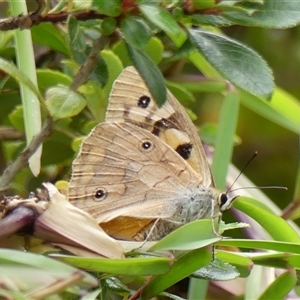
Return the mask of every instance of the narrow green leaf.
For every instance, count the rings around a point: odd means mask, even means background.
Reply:
[[[163,292],[159,295],[167,297],[167,299],[176,300],[186,300],[186,298],[183,298],[179,296],[172,294],[171,294],[167,292]]]
[[[260,254],[258,253],[247,253],[247,255],[253,262],[253,263],[258,265],[284,269],[290,266],[299,270],[300,268],[300,255],[298,254],[293,254],[289,253],[288,256],[285,252],[279,253],[266,253],[264,252]]]
[[[34,136],[40,132],[42,125],[40,104],[44,104],[39,96],[28,86],[22,82],[19,82],[21,97],[23,108],[25,129],[27,145],[30,143]],[[22,31],[18,29],[14,33],[15,47],[17,63],[18,67],[35,86],[37,85],[37,80],[34,53],[31,34],[30,30],[24,30]],[[40,146],[30,158],[28,162],[30,169],[35,177],[39,174],[41,167],[42,146]],[[27,7],[25,1],[13,1],[9,1],[11,9],[13,15],[27,14]]]
[[[260,98],[250,94],[244,91],[241,91],[241,100],[242,104],[269,120],[274,122],[279,125],[284,127],[298,134],[300,133],[300,106],[299,102],[291,95],[277,87],[272,97],[271,101],[266,102],[266,101]]]
[[[236,208],[242,211],[255,220],[276,240],[280,241],[300,243],[300,238],[296,231],[283,219],[257,205],[255,199],[244,197],[240,197],[236,199],[233,205]]]
[[[210,281],[196,278],[190,278],[189,283],[188,295],[187,299],[189,300],[198,299],[206,299],[208,288],[209,282]]]
[[[298,243],[281,242],[275,241],[256,240],[232,239],[224,239],[216,243],[217,245],[224,246],[231,246],[250,249],[254,249],[271,250],[284,252],[288,253],[289,252],[293,253],[300,254],[300,244]]]
[[[177,84],[173,82],[167,82],[167,87],[177,99],[179,99],[182,101],[195,102],[195,98],[193,94],[181,84]]]
[[[202,127],[201,125],[200,134],[201,139],[204,143],[215,146],[216,141],[216,137],[218,129],[218,126],[215,124],[209,123],[205,123]],[[241,138],[235,134],[233,142],[235,146],[241,144]]]
[[[220,190],[224,190],[226,186],[226,177],[229,165],[231,160],[234,144],[234,138],[236,130],[237,123],[239,111],[239,94],[235,91],[230,91],[224,98],[220,115],[215,145],[215,149],[213,161],[212,166],[212,171],[216,185]]]
[[[84,52],[85,48],[86,50],[87,44],[82,30],[80,27],[78,22],[76,18],[72,16],[70,16],[68,20],[68,30],[69,36],[70,42],[69,40],[71,50],[73,51]]]
[[[242,44],[226,37],[218,35],[214,33],[200,30],[190,29],[189,30],[190,39],[198,50],[216,70],[232,83],[241,88],[253,94],[266,98],[270,98],[273,92],[274,86],[272,72],[265,62],[256,52]]]
[[[75,266],[89,270],[99,272],[105,272],[113,274],[126,275],[140,275],[138,276],[151,275],[164,274],[171,268],[172,262],[170,258],[164,257],[150,257],[138,258],[116,259],[87,258],[82,258],[80,257],[63,255],[53,254],[52,256],[58,259],[66,262]]]
[[[92,72],[90,73],[89,78],[93,80],[96,83],[102,86],[106,84],[108,79],[108,69],[104,59],[100,56],[99,56],[97,60],[96,64]]]
[[[79,94],[70,90],[66,87],[61,86],[57,87],[53,87],[47,90],[47,98],[46,105],[48,109],[54,120],[57,120],[62,118],[71,117],[77,114],[84,108],[86,104],[86,100]]]
[[[225,26],[231,26],[232,24],[232,22],[221,15],[217,15],[201,14],[193,14],[192,17],[191,22],[195,25],[204,25],[220,27]]]
[[[166,249],[175,250],[190,250],[199,248],[204,247],[220,240],[221,238],[216,236],[213,230],[213,224],[211,219],[202,219],[187,224],[179,228],[168,235],[151,247],[150,250],[154,251],[159,250],[168,250]]]
[[[0,70],[1,70],[8,74],[12,77],[18,82],[22,83],[23,84],[27,87],[38,97],[40,101],[44,101],[43,97],[42,96],[36,86],[29,78],[12,63],[7,61],[0,57]]]
[[[250,273],[253,266],[253,262],[250,258],[239,255],[239,253],[234,253],[225,251],[218,249],[217,250],[217,254],[216,252],[217,257],[224,261],[228,262],[229,264],[234,265],[240,274],[240,277],[245,277],[249,276]]]
[[[186,34],[184,30],[180,27],[174,19],[172,15],[164,8],[156,4],[140,4],[139,8],[145,17],[153,24],[159,28],[167,33],[167,34],[172,40],[178,48],[182,45],[186,39]]]
[[[279,276],[272,282],[258,299],[261,300],[278,299],[284,299],[287,295],[295,286],[297,282],[297,277],[294,271],[287,271]]]
[[[137,19],[132,17],[129,15],[122,21],[121,26],[122,32],[125,40],[130,44],[131,44],[138,49],[143,50],[148,44],[150,38],[152,34],[148,26],[141,19]]]
[[[95,0],[93,1],[93,5],[92,7],[99,13],[104,14],[108,16],[116,17],[120,15],[122,11],[121,4],[122,6],[122,1],[120,0],[115,0],[103,1]]]
[[[42,255],[9,249],[0,249],[0,255],[1,275],[5,274],[6,277],[10,277],[15,284],[20,283],[23,288],[25,283],[32,288],[36,289],[38,282],[43,286],[47,281],[49,284],[59,279],[68,278],[75,272],[80,272],[84,277],[81,282],[90,286],[97,286],[97,280],[91,275],[83,271],[81,271],[71,266],[66,264]]]
[[[212,252],[203,248],[202,248],[184,254],[179,258],[175,262],[170,270],[165,274],[154,277],[152,281],[148,284],[142,293],[142,299],[150,299],[160,293],[180,280],[188,276],[195,271],[200,268],[208,264],[211,260],[212,256]]]
[[[295,184],[294,196],[293,200],[295,203],[299,203],[300,201],[300,159],[299,157],[297,172]],[[289,218],[293,220],[294,219],[296,219],[300,217],[300,207],[298,206],[297,208],[293,209],[293,210],[290,217]]]
[[[298,1],[282,0],[278,1],[270,0],[266,0],[262,3],[253,3],[245,1],[241,2],[238,6],[245,8],[252,11],[251,15],[244,11],[231,11],[223,12],[223,16],[229,20],[237,24],[248,26],[262,27],[271,28],[276,28],[281,29],[291,27],[296,25],[300,23],[300,6]]]
[[[137,49],[128,43],[126,43],[127,48],[130,56],[136,68],[144,80],[150,91],[153,97],[160,106],[164,104],[166,100],[166,89],[164,81],[164,78],[161,73],[157,66],[141,51]]]

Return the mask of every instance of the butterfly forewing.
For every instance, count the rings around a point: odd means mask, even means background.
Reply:
[[[183,108],[172,94],[168,90],[166,103],[161,107],[158,107],[142,78],[133,67],[127,67],[121,74],[114,83],[110,96],[106,117],[106,122],[131,123],[148,131],[159,138],[166,143],[180,155],[184,160],[188,162],[197,173],[199,173],[202,179],[202,184],[207,187],[213,185],[213,180],[211,174],[201,142],[195,127]]]

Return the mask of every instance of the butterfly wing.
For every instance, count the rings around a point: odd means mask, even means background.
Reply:
[[[72,204],[92,214],[99,223],[105,222],[119,218],[133,218],[141,220],[133,226],[136,230],[145,223],[158,218],[163,219],[176,219],[178,210],[182,209],[183,203],[187,203],[190,198],[189,191],[191,187],[197,188],[201,181],[200,176],[171,148],[151,133],[129,123],[102,123],[95,127],[87,138],[83,142],[80,153],[73,163],[73,170],[69,188],[69,199]]]
[[[179,154],[201,177],[203,186],[208,187],[214,185],[211,173],[204,151],[201,141],[195,127],[183,108],[172,94],[168,91],[167,96],[167,100],[163,106],[159,107],[153,99],[148,88],[139,74],[133,67],[127,67],[116,80],[111,91],[106,117],[106,122],[130,123],[149,131],[167,144]]]

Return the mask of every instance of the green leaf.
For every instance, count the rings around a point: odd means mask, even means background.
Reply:
[[[70,149],[71,138],[59,132],[55,131],[51,136],[43,145],[42,164],[43,166],[56,165],[62,164],[64,162],[68,160],[72,160],[74,152]],[[60,126],[60,129],[68,131],[70,127],[64,127]],[[54,148],[56,152],[54,156],[53,154],[53,150]]]
[[[195,102],[195,98],[193,94],[187,89],[182,85],[174,83],[175,82],[167,82],[167,87],[177,99],[179,99],[182,101]]]
[[[209,280],[223,281],[232,280],[238,278],[240,274],[239,273],[234,266],[217,258],[213,258],[215,259],[207,266],[201,268],[192,274],[192,277],[204,279]]]
[[[38,70],[37,71],[37,77],[39,89],[43,92],[48,88],[52,86],[59,85],[59,84],[67,86],[71,84],[72,82],[72,78],[65,74],[61,72],[55,70],[49,69],[40,69]]]
[[[170,37],[177,47],[179,47],[183,44],[186,39],[186,34],[184,30],[180,27],[169,12],[164,8],[156,4],[140,4],[139,8],[145,17],[153,24],[162,30],[166,32],[169,37]]]
[[[223,36],[210,32],[199,30],[190,29],[189,32],[191,40],[198,50],[217,71],[221,73],[224,77],[237,86],[255,95],[267,98],[270,98],[274,89],[274,85],[272,73],[264,60],[255,52],[251,49],[240,43]]]
[[[298,241],[298,243],[284,242],[273,241],[259,240],[252,240],[246,239],[248,240],[240,239],[224,239],[216,243],[219,246],[231,246],[243,248],[254,249],[271,250],[285,252],[289,252],[293,253],[300,254],[300,245]]]
[[[97,286],[97,281],[95,277],[83,271],[77,269],[62,262],[60,262],[42,255],[8,249],[0,249],[0,254],[1,276],[5,275],[5,278],[12,283],[15,288],[19,288],[28,292],[37,290],[37,288],[41,288],[59,281],[70,279],[75,274],[81,274],[82,278],[80,282],[86,286],[95,287]],[[58,292],[53,289],[53,293]]]
[[[76,18],[72,16],[70,16],[68,20],[68,30],[69,36],[70,42],[69,40],[70,46],[72,51],[84,52],[85,48],[86,50],[87,45],[83,32]]]
[[[217,257],[223,261],[227,262],[232,265],[236,268],[240,275],[240,277],[244,277],[245,278],[249,276],[253,266],[253,262],[250,258],[243,256],[242,256],[238,253],[229,252],[220,250],[221,249],[217,249]]]
[[[25,131],[24,121],[23,112],[23,106],[19,105],[17,105],[12,112],[8,116],[11,123],[15,128],[21,131]]]
[[[109,74],[108,80],[105,86],[104,88],[103,86],[102,92],[104,99],[107,100],[113,84],[115,80],[122,71],[124,68],[122,63],[119,57],[109,50],[104,50],[100,53],[105,62],[107,66],[108,70],[108,76]]]
[[[279,276],[272,282],[258,299],[260,300],[279,299],[284,299],[290,291],[294,288],[297,283],[297,277],[295,273],[291,270],[292,271],[287,271]]]
[[[66,87],[60,86],[58,87],[53,87],[47,90],[47,98],[46,105],[48,109],[54,120],[58,120],[59,119],[73,116],[77,114],[84,108],[86,104],[86,100],[82,96]]]
[[[284,127],[298,134],[300,133],[300,106],[298,101],[291,95],[284,91],[279,88],[276,88],[271,100],[267,102],[260,98],[250,94],[244,91],[241,91],[241,100],[242,104],[269,120],[274,122],[279,125]]]
[[[34,83],[19,70],[14,64],[9,62],[5,60],[0,57],[0,70],[1,70],[8,74],[12,77],[18,82],[20,82],[26,86],[29,89],[38,97],[40,101],[45,101],[37,88]]]
[[[145,288],[142,293],[142,299],[150,299],[160,293],[180,280],[188,276],[195,271],[200,268],[208,264],[211,260],[212,256],[212,252],[203,248],[201,249],[197,249],[184,254],[177,259],[172,266],[172,268],[165,274],[156,276],[152,280]]]
[[[128,15],[121,23],[121,27],[124,38],[127,42],[131,44],[138,49],[143,50],[148,44],[150,38],[152,34],[149,28],[145,23],[143,20],[134,18],[132,16]]]
[[[116,17],[120,15],[122,11],[121,4],[122,4],[121,0],[114,0],[104,1],[100,0],[95,0],[93,1],[93,5],[92,7],[99,13],[104,14],[108,16]]]
[[[206,9],[209,8],[213,8],[215,5],[215,0],[207,0],[203,1],[195,0],[191,0],[192,4],[196,10]]]
[[[101,31],[106,35],[110,35],[115,31],[117,26],[117,22],[115,18],[110,17],[106,17],[101,23]]]
[[[153,97],[160,106],[164,104],[166,100],[166,89],[164,81],[164,78],[161,73],[157,66],[141,51],[137,49],[131,45],[126,43],[127,48],[130,56],[136,68],[139,72],[149,89]]]
[[[212,166],[212,171],[216,185],[220,190],[224,190],[226,186],[226,177],[228,169],[229,164],[231,160],[234,144],[234,138],[236,130],[239,111],[239,101],[240,103],[239,94],[235,91],[231,91],[224,97],[220,116],[217,134],[216,136],[215,149]]]
[[[117,293],[124,295],[129,295],[130,293],[130,289],[117,278],[115,277],[110,277],[105,279],[105,283],[109,289]]]
[[[217,237],[213,231],[213,224],[211,219],[202,219],[186,224],[183,226],[172,232],[158,242],[149,249],[153,251],[160,250],[168,250],[166,249],[175,250],[190,250],[199,248],[204,247],[218,241],[222,237]]]
[[[138,275],[142,276],[147,275],[151,275],[164,274],[171,268],[172,262],[170,258],[156,257],[131,258],[123,259],[112,259],[90,258],[84,258],[73,256],[62,255],[56,254],[51,255],[57,259],[58,259],[66,262],[75,266],[93,271],[100,272],[105,272],[113,274],[126,275]]]
[[[108,79],[108,69],[106,64],[103,58],[101,57],[102,56],[98,57],[96,64],[92,72],[90,73],[89,78],[93,80],[96,83],[102,86],[106,84]]]
[[[167,292],[163,292],[159,295],[167,297],[167,299],[176,300],[186,300],[186,298],[183,298],[179,296],[172,294],[171,294]]]
[[[298,1],[282,0],[278,1],[270,0],[265,0],[262,5],[259,3],[243,2],[239,4],[240,7],[245,8],[252,11],[251,14],[241,11],[233,11],[223,12],[223,16],[229,20],[237,24],[248,26],[262,27],[271,28],[276,28],[281,29],[291,27],[296,25],[300,23],[300,6]]]
[[[288,265],[294,268],[299,270],[300,268],[300,256],[299,254],[295,254],[289,253],[288,256],[285,252],[279,253],[268,253],[262,252],[264,253],[247,253],[247,255],[253,262],[254,263],[258,265],[284,269]]]
[[[201,140],[205,143],[214,146],[216,141],[216,137],[218,129],[218,127],[216,124],[206,123],[205,124],[201,126],[200,133]],[[233,141],[233,142],[235,146],[241,144],[241,139],[239,136],[235,135]]]
[[[274,239],[278,241],[292,242],[299,243],[300,239],[298,233],[283,219],[257,205],[257,201],[255,199],[244,197],[240,197],[236,199],[233,205],[236,208],[240,210],[258,222],[272,237]]]
[[[159,64],[163,58],[164,52],[164,46],[162,42],[159,38],[155,37],[151,37],[149,41],[144,50],[145,52],[152,60],[155,64]]]
[[[53,50],[63,54],[63,55],[70,56],[70,54],[63,31],[61,31],[51,23],[42,23],[37,26],[35,26],[31,27],[31,30],[33,41],[38,44],[48,47]]]
[[[192,17],[191,22],[195,25],[204,25],[220,27],[225,26],[231,26],[232,24],[232,22],[221,15],[217,15],[201,14],[193,14]]]

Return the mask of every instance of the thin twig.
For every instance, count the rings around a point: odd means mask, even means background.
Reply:
[[[6,191],[9,187],[9,185],[18,172],[28,165],[28,160],[35,152],[39,147],[52,133],[53,127],[53,123],[52,119],[48,117],[45,121],[41,131],[36,135],[34,136],[32,140],[29,144],[24,150],[24,151],[20,153],[16,160],[7,167],[2,176],[0,182],[0,192]]]
[[[70,15],[74,16],[78,20],[83,20],[102,19],[108,16],[100,14],[95,11],[91,10],[89,11],[74,13],[62,12],[58,13],[43,15],[35,12],[25,15],[20,15],[0,20],[0,31],[6,31],[16,29],[28,29],[41,23],[49,22],[53,24],[66,21]]]
[[[12,127],[8,126],[0,126],[0,140],[16,140],[23,139],[25,135],[24,134],[23,132],[19,131]]]

